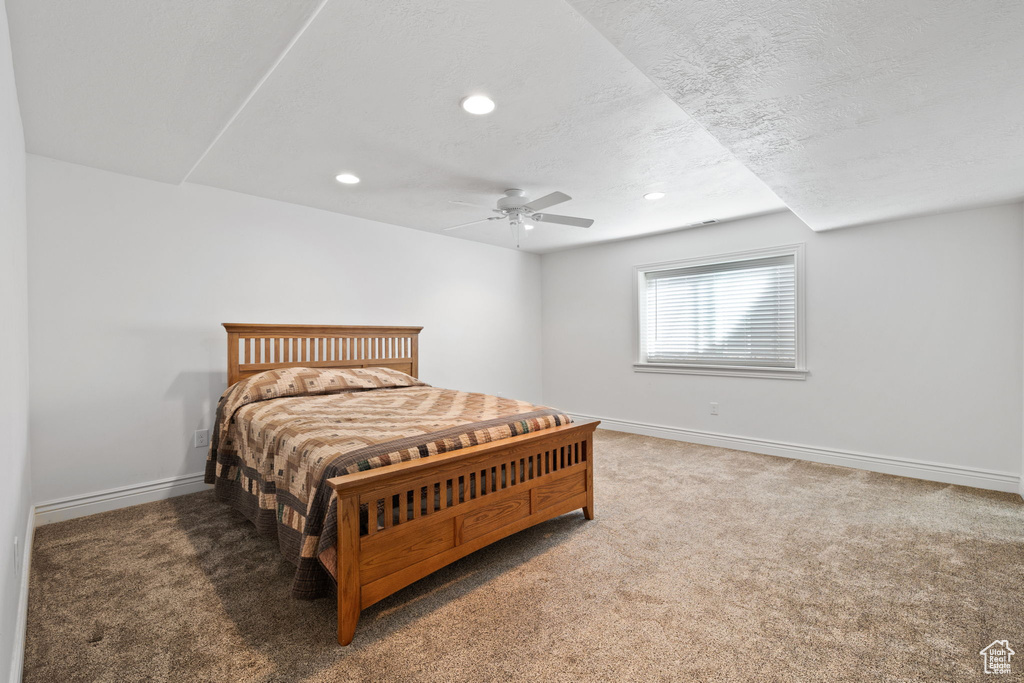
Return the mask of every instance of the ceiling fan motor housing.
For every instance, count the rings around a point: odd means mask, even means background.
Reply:
[[[528,201],[523,190],[519,189],[508,189],[503,197],[499,198],[497,202],[497,208],[502,210],[519,208],[525,205]]]

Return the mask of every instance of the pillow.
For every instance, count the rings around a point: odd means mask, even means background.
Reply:
[[[407,374],[397,370],[382,367],[360,368],[325,368],[291,367],[262,372],[237,382],[222,395],[218,407],[218,422],[229,420],[239,408],[248,404],[281,397],[317,395],[377,389],[419,386],[429,386]]]

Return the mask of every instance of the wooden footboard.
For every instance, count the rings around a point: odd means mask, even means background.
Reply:
[[[588,520],[594,516],[592,443],[597,421],[558,427],[447,453],[335,478],[327,481],[337,494],[338,510],[338,640],[343,646],[351,643],[361,610],[446,565],[500,539],[541,522],[580,508]],[[364,504],[368,511],[367,525],[361,529],[360,508]]]

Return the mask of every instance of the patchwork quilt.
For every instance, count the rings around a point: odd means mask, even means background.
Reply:
[[[337,507],[334,492],[325,482],[330,478],[454,450],[570,423],[570,419],[559,411],[516,400],[433,387],[397,370],[382,368],[352,369],[319,369],[299,367],[267,371],[235,383],[220,398],[204,479],[215,486],[216,493],[249,518],[262,533],[275,536],[285,557],[298,567],[292,589],[295,598],[316,598],[333,591],[336,568]]]

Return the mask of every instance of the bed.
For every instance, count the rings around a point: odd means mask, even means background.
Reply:
[[[265,532],[276,534],[283,553],[297,565],[293,594],[305,598],[336,591],[339,644],[352,642],[361,611],[430,573],[500,539],[557,516],[581,509],[586,520],[594,518],[592,437],[598,422],[574,423],[562,412],[515,400],[430,387],[418,380],[418,327],[329,326],[224,324],[228,338],[228,389],[221,401],[207,465],[207,481]]]

